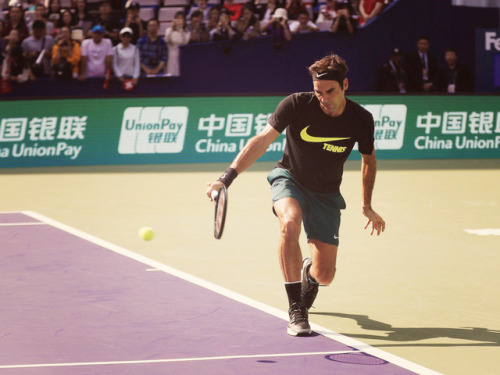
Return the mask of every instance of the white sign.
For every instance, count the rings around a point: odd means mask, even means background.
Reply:
[[[119,154],[145,154],[168,153],[180,153],[183,149],[189,111],[187,107],[129,107],[124,112],[119,143],[118,150]]]
[[[403,144],[407,111],[407,107],[403,104],[389,104],[387,105],[364,105],[363,107],[373,115],[375,126],[374,136],[375,140],[375,148],[379,150],[397,150],[402,148]]]

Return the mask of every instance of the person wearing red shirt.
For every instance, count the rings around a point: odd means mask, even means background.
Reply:
[[[361,14],[360,25],[362,26],[369,21],[374,18],[382,12],[384,5],[384,0],[361,0],[359,8]]]

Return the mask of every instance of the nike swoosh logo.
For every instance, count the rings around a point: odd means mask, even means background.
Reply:
[[[318,78],[323,76],[329,73],[327,72],[326,72],[319,74],[318,72],[316,77]]]
[[[307,133],[307,129],[310,127],[308,126],[301,131],[300,136],[303,140],[307,142],[318,143],[322,143],[336,141],[348,139],[350,139],[350,137],[318,137],[312,136]]]

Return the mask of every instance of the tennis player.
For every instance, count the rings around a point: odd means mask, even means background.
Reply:
[[[308,311],[316,297],[319,285],[329,285],[334,279],[339,241],[340,210],[347,208],[340,192],[344,164],[356,142],[362,157],[362,213],[368,220],[365,229],[371,224],[371,233],[379,234],[385,230],[385,221],[372,209],[372,195],[376,173],[376,157],[374,147],[374,123],[372,115],[358,104],[344,96],[348,86],[346,61],[334,53],[315,62],[309,69],[313,82],[314,92],[294,93],[281,101],[262,132],[249,140],[223,175],[216,181],[207,184],[207,196],[211,198],[211,191],[220,188],[223,183],[228,188],[233,180],[264,154],[268,146],[286,129],[286,145],[282,159],[267,177],[271,187],[273,210],[280,221],[281,235],[278,253],[288,299],[290,321],[286,332],[293,336],[308,336],[311,332],[308,317]],[[302,222],[307,236],[311,257],[302,258],[299,240]]]

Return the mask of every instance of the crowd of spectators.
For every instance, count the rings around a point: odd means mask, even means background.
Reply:
[[[428,93],[437,92],[456,93],[473,92],[473,78],[467,66],[458,61],[458,52],[453,48],[446,49],[444,56],[445,64],[439,68],[436,56],[429,52],[430,40],[427,36],[418,37],[415,50],[405,55],[401,49],[396,47],[391,51],[390,60],[379,68],[375,84],[375,92],[398,93]]]
[[[81,0],[67,0],[64,8],[59,0],[27,0],[23,3],[16,0],[10,0],[0,19],[0,62],[2,69],[2,89],[6,85],[5,80],[20,83],[43,77],[53,77],[83,81],[91,77],[110,77],[112,73],[123,85],[126,90],[133,88],[141,76],[180,76],[179,47],[186,44],[216,41],[226,41],[229,49],[234,41],[251,39],[263,36],[272,36],[277,49],[293,38],[293,34],[326,31],[334,33],[355,33],[357,28],[362,27],[379,15],[392,0],[325,0],[313,0],[310,4],[303,0],[253,0],[245,4],[231,0],[220,0],[221,4],[209,4],[207,0],[195,0],[174,15],[167,23],[159,21],[158,14],[163,8],[153,8],[154,16],[148,19],[141,19],[141,5],[133,0],[121,4],[119,0],[102,0],[98,3]],[[375,90],[389,92],[432,91],[441,90],[444,83],[433,78],[423,83],[411,81],[413,76],[421,76],[418,56],[407,56],[405,69],[395,62],[399,53],[394,52],[391,60],[380,69]],[[436,71],[435,61],[430,54],[428,73]],[[450,68],[439,76],[453,77],[455,68]],[[429,82],[434,82],[434,87],[428,87]],[[452,86],[446,85],[446,89],[450,92]]]

